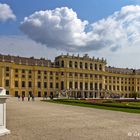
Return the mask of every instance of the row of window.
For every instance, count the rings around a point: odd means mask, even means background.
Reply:
[[[28,79],[31,79],[33,77],[30,75],[28,75]],[[41,79],[42,78],[39,74],[39,76],[36,78]],[[20,75],[15,75],[16,78],[18,78],[19,76]],[[23,75],[21,77],[24,78],[27,76]],[[45,79],[47,79],[47,76],[42,77],[44,78]],[[50,79],[53,79],[52,75],[51,77],[50,75]],[[58,77],[56,77],[56,80],[58,80]]]
[[[134,86],[129,87],[131,86],[118,86],[112,85],[114,86],[110,85],[108,86],[106,85],[105,84],[105,89],[111,90],[115,90],[128,91],[134,91]],[[137,90],[140,91],[140,87],[137,87]]]
[[[79,83],[80,89],[83,89],[83,86],[85,86],[85,89],[88,90],[88,89],[93,90],[93,83],[90,83],[89,86],[87,82],[86,81],[83,85],[83,82],[81,82]],[[42,87],[41,87],[42,85],[42,83],[41,82],[37,82],[37,86],[38,88],[47,88],[47,82],[44,82],[44,86]],[[21,87],[24,87],[22,88],[26,87],[26,82],[25,81],[21,81]],[[9,80],[6,80],[5,82],[5,86],[8,87],[10,86],[10,84]],[[69,89],[73,89],[73,82],[69,82]],[[31,81],[28,81],[28,87],[31,88],[33,86]],[[78,87],[78,82],[74,82],[74,88],[77,89]],[[19,81],[15,81],[15,87],[17,87],[18,89],[19,85]],[[64,83],[62,80],[61,85],[61,89],[64,89]],[[55,85],[55,88],[59,88],[59,83],[54,83],[57,85]],[[53,82],[50,82],[50,88],[53,88],[54,86],[53,87]],[[98,89],[98,85],[99,84],[95,83],[95,89]],[[99,87],[99,89],[102,89],[102,85],[100,82]]]
[[[108,80],[110,81],[105,80],[106,83],[116,83],[120,84],[118,83],[125,84],[134,84],[133,80],[132,82],[128,81],[130,82],[126,81],[114,81]],[[136,83],[139,84],[139,82]]]
[[[130,82],[130,80],[134,81],[134,78],[130,78],[120,77],[116,77],[112,76],[114,77],[110,76],[105,76],[106,81],[107,79],[114,80],[125,80],[125,81],[129,80]],[[140,80],[140,79],[136,79],[139,80]]]
[[[86,77],[94,78],[92,77],[102,79],[103,76],[102,75],[98,75],[94,74],[95,75],[91,74],[87,74],[79,73],[81,74],[75,73],[71,73],[70,71],[69,76],[72,77],[73,76],[78,77],[79,76],[84,78],[84,77],[88,78]]]
[[[43,87],[42,87],[42,83],[41,82],[37,82],[37,86],[38,88],[47,88],[47,82],[44,82],[44,83]],[[10,86],[10,81],[9,80],[5,80],[5,86],[8,87]],[[25,81],[21,81],[21,87],[25,88],[26,86],[26,82]],[[32,81],[28,81],[28,86],[26,87],[32,88],[33,84],[32,85]],[[19,81],[15,81],[15,87],[17,87],[18,89],[19,85]],[[50,82],[50,88],[53,88],[53,82]],[[59,88],[59,83],[54,83],[56,84],[55,88]]]
[[[92,69],[99,70],[103,70],[102,65],[103,64],[95,64],[91,63],[89,64],[85,62],[86,63],[80,62],[76,62],[78,61],[72,62],[74,61],[69,61],[69,68],[76,68],[85,69],[89,69],[94,70]],[[62,59],[61,64],[60,66],[62,67],[65,67],[65,63]],[[59,65],[59,62],[57,62],[57,65]]]
[[[84,88],[82,87],[86,87],[85,88],[85,90],[89,90],[90,89],[91,90],[96,89],[94,90],[100,89],[101,91],[102,88],[102,84],[100,83],[98,88],[98,83],[95,83],[93,86],[93,83],[89,83],[85,82],[86,83],[81,82],[80,81],[79,86],[82,91]],[[75,89],[78,89],[78,82],[69,82],[69,89],[73,89],[73,86],[74,86]],[[74,84],[75,85],[73,85],[73,84]]]

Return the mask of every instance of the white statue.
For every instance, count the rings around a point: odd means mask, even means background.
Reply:
[[[3,95],[1,96],[6,95],[6,89],[5,89],[2,87],[0,87],[0,96]]]

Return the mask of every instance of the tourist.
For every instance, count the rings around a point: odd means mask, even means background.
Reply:
[[[30,101],[30,94],[28,94],[28,101]]]
[[[22,95],[22,101],[24,101],[24,97],[26,96]]]
[[[20,95],[18,95],[18,101],[20,101]]]
[[[34,95],[32,93],[32,101],[34,101]]]

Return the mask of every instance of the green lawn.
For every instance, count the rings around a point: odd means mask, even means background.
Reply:
[[[87,107],[101,109],[111,110],[118,111],[133,113],[140,113],[140,102],[126,102],[120,103],[116,102],[110,103],[101,103],[91,102],[84,100],[80,100],[64,99],[58,99],[56,100],[43,100],[43,101],[52,103],[56,103],[70,105],[85,107]]]

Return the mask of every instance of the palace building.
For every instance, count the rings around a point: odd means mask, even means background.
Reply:
[[[79,56],[71,56],[69,54],[57,56],[53,63],[51,60],[47,60],[43,58],[39,59],[32,57],[28,58],[24,57],[5,55],[0,55],[0,87],[4,87],[6,90],[6,94],[14,96],[23,95],[27,96],[29,94],[40,97],[44,95],[51,96],[56,97],[59,93],[63,94],[67,93],[69,96],[77,98],[93,98],[116,97],[121,97],[130,98],[134,92],[138,92],[138,97],[140,97],[140,70],[128,69],[122,68],[118,68],[107,66],[107,63],[105,59],[91,58],[86,54],[82,57],[78,55]]]

